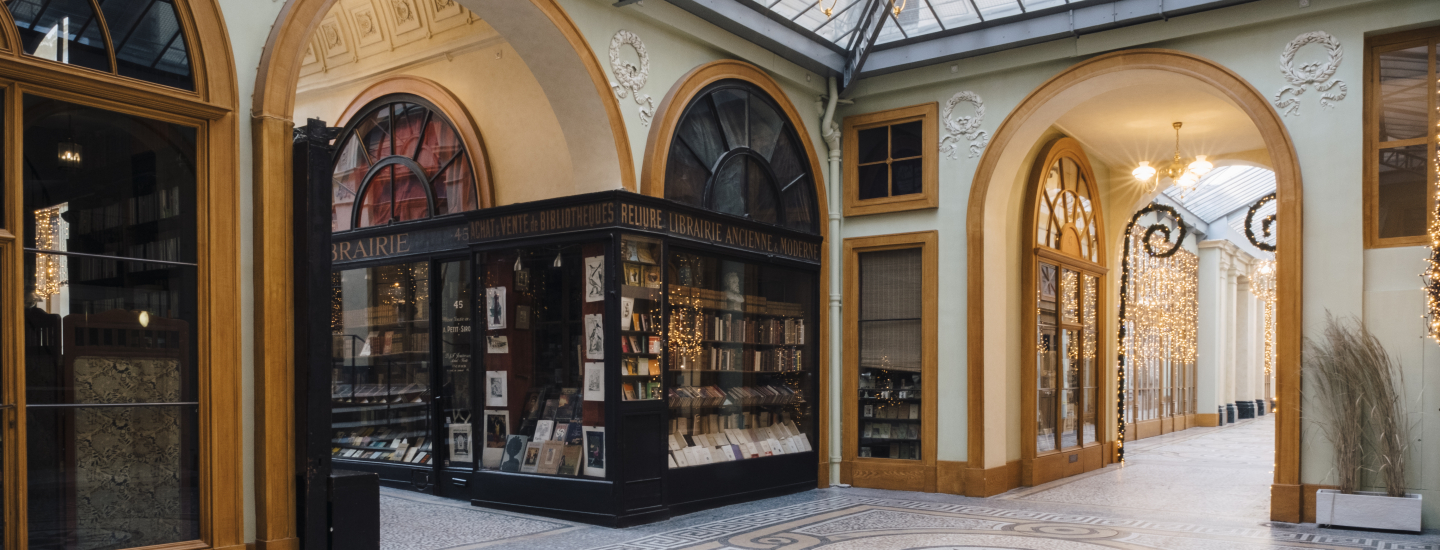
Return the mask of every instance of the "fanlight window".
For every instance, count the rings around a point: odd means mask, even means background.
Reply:
[[[420,220],[477,209],[477,189],[470,156],[453,125],[435,106],[416,96],[400,93],[377,99],[356,114],[339,136],[332,186],[332,232]]]
[[[16,24],[26,55],[79,66],[186,90],[194,90],[194,85],[187,44],[173,0],[99,0],[98,5],[101,12],[98,16],[90,0],[9,0],[6,4]]]
[[[1037,243],[1076,257],[1099,263],[1098,239],[1090,183],[1076,161],[1067,157],[1061,157],[1051,165],[1038,198],[1039,208],[1037,219]]]
[[[665,195],[668,199],[769,224],[812,233],[817,231],[814,179],[803,143],[784,113],[766,93],[750,83],[736,80],[725,80],[706,87],[687,106],[676,128],[670,147],[665,180]]]

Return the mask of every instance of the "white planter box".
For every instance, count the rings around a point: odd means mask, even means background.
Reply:
[[[1422,495],[1408,494],[1403,497],[1391,497],[1379,492],[1357,492],[1353,494],[1342,494],[1338,490],[1322,489],[1317,492],[1316,513],[1317,524],[1322,526],[1348,527],[1417,532],[1421,531]]]

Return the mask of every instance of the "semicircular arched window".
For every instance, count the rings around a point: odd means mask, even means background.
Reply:
[[[187,41],[173,0],[112,0],[98,2],[100,12],[95,11],[96,4],[87,0],[9,0],[4,6],[8,7],[18,30],[26,55],[88,68],[190,91],[195,89]]]
[[[422,220],[477,209],[477,191],[471,156],[453,125],[441,111],[428,101],[410,94],[395,94],[379,98],[359,110],[339,135],[332,186],[332,232]]]
[[[1067,156],[1060,156],[1049,167],[1039,194],[1036,236],[1039,244],[1096,263],[1100,263],[1097,231],[1091,184],[1087,171],[1074,159]]]
[[[815,178],[803,144],[785,113],[768,94],[753,84],[739,80],[723,80],[703,88],[686,107],[678,123],[670,145],[665,178],[665,198],[742,218],[811,233],[817,232],[817,208],[815,200]]]

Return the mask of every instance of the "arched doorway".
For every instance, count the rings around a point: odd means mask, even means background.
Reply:
[[[1029,176],[1030,217],[1025,226],[1031,236],[1021,241],[1026,288],[1022,295],[1035,298],[1024,302],[1026,321],[1022,349],[1034,349],[1036,353],[1023,355],[1022,409],[1024,416],[1022,442],[1021,484],[1031,486],[1100,468],[1110,462],[1102,453],[1099,426],[1100,413],[1098,383],[1102,375],[1100,348],[1100,305],[1108,263],[1104,243],[1103,217],[1094,172],[1079,142],[1069,137],[1054,140],[1043,148]]]
[[[290,378],[293,372],[292,267],[290,248],[293,238],[290,207],[291,175],[290,155],[296,91],[307,43],[337,0],[288,0],[272,30],[260,63],[253,112],[253,142],[256,159],[254,237],[257,249],[255,278],[256,298],[255,341],[257,409],[256,436],[256,536],[258,548],[292,548],[296,543],[293,451],[295,444]],[[558,119],[565,120],[564,141],[573,161],[572,185],[582,191],[618,188],[634,189],[634,163],[619,107],[598,60],[569,17],[555,0],[456,0],[461,5],[484,18],[531,66],[545,68],[534,73]]]
[[[1003,427],[1006,408],[1008,370],[1019,367],[1024,349],[1014,345],[1013,327],[1021,326],[1014,307],[1022,293],[1019,262],[1007,260],[1012,244],[1022,233],[1018,185],[1031,144],[1036,143],[1059,117],[1080,102],[1110,90],[1131,86],[1155,76],[1180,77],[1227,100],[1244,113],[1259,132],[1276,174],[1280,257],[1278,267],[1276,355],[1278,409],[1276,457],[1270,516],[1273,520],[1299,522],[1301,514],[1299,388],[1301,332],[1301,176],[1293,144],[1280,118],[1261,93],[1234,72],[1199,56],[1171,50],[1139,49],[1103,55],[1078,64],[1053,77],[1024,99],[998,128],[976,171],[967,212],[969,415],[967,492],[974,496],[990,496],[1011,488],[1019,476],[1007,462],[1008,439],[1019,436],[1020,430],[985,430],[986,425]],[[1115,380],[1110,375],[1101,379],[1102,411],[1114,411]],[[1103,413],[1100,426],[1107,453],[1113,453],[1114,417]],[[1102,337],[1102,357],[1113,357],[1114,343]],[[1114,334],[1113,320],[1106,320],[1101,334]]]

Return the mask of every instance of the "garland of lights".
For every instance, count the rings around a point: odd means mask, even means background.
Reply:
[[[1131,257],[1132,235],[1141,217],[1149,213],[1166,214],[1176,221],[1179,232],[1172,246],[1165,250],[1157,251],[1154,247],[1153,237],[1161,234],[1161,240],[1168,244],[1172,234],[1172,228],[1164,222],[1164,217],[1158,222],[1150,226],[1144,231],[1140,246],[1149,257],[1167,258],[1179,251],[1188,232],[1181,217],[1176,210],[1169,206],[1153,203],[1134,214],[1125,229],[1125,238],[1123,251],[1119,315],[1119,319],[1125,319],[1127,314],[1129,288],[1131,276]],[[1117,430],[1118,436],[1116,448],[1117,460],[1123,463],[1124,457],[1125,426],[1124,421],[1127,353],[1124,345],[1127,334],[1125,324],[1121,323],[1118,330],[1117,399]]]
[[[1262,302],[1264,309],[1264,358],[1263,363],[1265,375],[1267,380],[1273,371],[1275,344],[1275,307],[1277,292],[1275,272],[1277,264],[1272,260],[1259,262],[1250,276],[1251,283],[1250,288],[1253,295]]]
[[[1436,201],[1436,213],[1430,217],[1428,232],[1430,240],[1430,253],[1426,260],[1427,265],[1422,275],[1427,299],[1426,313],[1425,317],[1427,324],[1429,337],[1440,344],[1440,201]],[[1434,161],[1436,173],[1440,175],[1440,156],[1436,156]]]
[[[1251,244],[1262,250],[1270,252],[1276,252],[1276,245],[1268,242],[1275,237],[1274,226],[1276,220],[1276,215],[1272,214],[1261,219],[1261,236],[1264,240],[1257,238],[1253,230],[1254,218],[1260,209],[1267,203],[1276,199],[1276,193],[1272,192],[1251,205],[1245,217],[1244,227],[1246,236]]]
[[[1176,414],[1176,409],[1183,404],[1185,413],[1190,412],[1190,389],[1182,385],[1187,376],[1179,375],[1167,377],[1164,373],[1175,368],[1193,369],[1198,353],[1198,256],[1183,249],[1168,258],[1161,258],[1133,252],[1126,317],[1120,321],[1125,324],[1128,338],[1124,345],[1127,352],[1127,395],[1133,403],[1126,408],[1133,421],[1151,420],[1166,415]],[[1161,388],[1176,390],[1169,398],[1156,396]],[[1132,239],[1142,238],[1138,229],[1132,233]]]
[[[40,300],[46,300],[59,292],[66,283],[62,278],[62,257],[58,255],[44,254],[36,254],[34,296]],[[36,236],[36,247],[41,250],[60,250],[63,237],[61,227],[61,206],[35,210]]]

